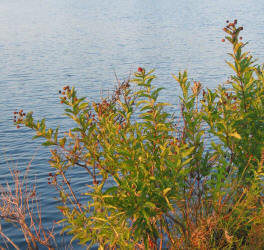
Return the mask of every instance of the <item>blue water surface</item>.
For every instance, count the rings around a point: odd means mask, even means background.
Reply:
[[[115,73],[121,81],[125,79],[140,66],[150,69],[155,67],[158,78],[155,84],[166,88],[161,94],[160,100],[174,104],[173,109],[178,110],[178,102],[179,88],[170,74],[187,69],[191,79],[198,80],[206,87],[213,88],[225,80],[231,71],[225,63],[231,47],[221,41],[224,35],[222,28],[227,20],[238,19],[239,24],[244,25],[243,38],[249,41],[248,48],[261,63],[264,58],[264,2],[260,0],[187,0],[183,1],[177,0],[99,0],[0,0],[0,174],[0,184],[11,181],[9,168],[17,168],[23,171],[32,159],[29,181],[29,186],[36,182],[42,208],[43,220],[47,225],[60,218],[54,198],[56,191],[47,184],[48,174],[51,170],[48,163],[49,155],[48,149],[41,147],[39,140],[32,141],[33,132],[26,128],[16,129],[13,123],[13,112],[22,108],[27,112],[32,110],[36,118],[46,117],[48,126],[54,127],[59,126],[65,131],[72,124],[62,116],[63,108],[58,97],[58,91],[65,85],[75,86],[82,97],[86,96],[91,100],[99,100],[101,94],[111,90],[116,83]],[[81,171],[77,168],[72,174],[72,182],[77,190],[82,188],[87,184],[91,184],[91,180],[82,177]],[[24,250],[26,245],[21,233],[4,223],[3,228],[8,234]],[[73,249],[82,249],[76,243]],[[69,243],[70,237],[66,236],[65,241]],[[59,233],[59,226],[54,232]],[[0,239],[0,246],[5,245]],[[58,246],[63,248],[63,242]]]

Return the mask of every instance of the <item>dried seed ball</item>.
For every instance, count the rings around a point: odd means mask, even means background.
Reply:
[[[60,95],[62,93],[60,89],[59,92]]]
[[[243,36],[239,37],[240,40],[244,39],[241,37]]]
[[[65,95],[65,92],[62,92],[63,95]]]
[[[229,20],[226,20],[226,23],[229,23]]]
[[[234,22],[234,24],[237,24],[237,19],[235,19]]]
[[[62,99],[60,102],[62,105],[64,103]]]
[[[18,129],[21,127],[18,125],[15,127]]]

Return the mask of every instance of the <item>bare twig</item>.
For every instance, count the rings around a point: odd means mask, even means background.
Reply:
[[[7,235],[2,232],[2,227],[0,223],[0,235],[12,245],[15,249],[19,250],[19,248]]]
[[[0,218],[4,219],[9,222],[17,226],[22,232],[29,249],[37,249],[39,244],[44,246],[50,249],[54,249],[51,243],[54,242],[55,244],[55,238],[52,230],[48,230],[43,227],[41,216],[41,211],[38,202],[35,185],[32,189],[29,189],[27,183],[27,177],[30,165],[29,164],[23,176],[22,181],[20,177],[20,172],[16,170],[10,170],[11,175],[14,183],[14,187],[12,187],[7,182],[5,187],[0,184]],[[15,243],[2,231],[0,226],[0,236],[11,244],[17,249],[19,249]]]

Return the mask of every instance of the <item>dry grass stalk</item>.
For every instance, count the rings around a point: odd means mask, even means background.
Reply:
[[[38,203],[38,199],[36,195],[36,188],[34,184],[33,188],[28,188],[27,177],[30,165],[29,164],[25,173],[21,179],[21,173],[17,170],[10,170],[10,171],[14,185],[12,186],[8,183],[4,186],[0,184],[0,218],[17,226],[22,232],[29,249],[38,249],[38,244],[46,247],[49,249],[55,249],[52,243],[56,244],[54,235],[53,230],[48,230],[43,226],[41,216],[41,210]],[[14,248],[19,249],[17,245],[3,232],[0,226],[0,234],[3,239],[11,244]]]

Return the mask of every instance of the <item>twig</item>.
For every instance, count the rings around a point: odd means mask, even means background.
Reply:
[[[15,249],[19,250],[19,247],[6,235],[2,232],[2,227],[0,223],[0,235],[5,239],[11,244],[12,244],[12,245]]]

